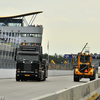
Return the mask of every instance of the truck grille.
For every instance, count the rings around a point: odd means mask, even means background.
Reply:
[[[24,64],[24,71],[31,71],[31,64]]]
[[[35,69],[39,69],[39,64],[35,63],[31,63],[27,62],[29,63],[24,62],[26,63],[20,62],[18,63],[17,64],[17,69],[20,69],[22,71],[35,71]]]
[[[88,72],[88,65],[80,65],[80,67],[79,71],[83,73],[87,73],[84,71],[87,69]]]

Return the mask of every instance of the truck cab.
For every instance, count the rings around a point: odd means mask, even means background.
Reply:
[[[26,80],[33,80],[35,79],[39,81],[46,80],[47,76],[48,69],[46,69],[46,64],[43,65],[42,58],[42,47],[40,46],[34,45],[36,46],[27,46],[23,45],[25,46],[20,46],[20,47],[16,49],[16,54],[15,58],[16,62],[16,81],[20,81],[21,79],[21,81]],[[44,68],[41,67],[44,66]]]

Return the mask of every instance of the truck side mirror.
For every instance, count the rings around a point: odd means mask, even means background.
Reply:
[[[40,56],[39,55],[39,60],[42,61],[42,57]]]
[[[16,55],[14,58],[15,62],[16,60]]]

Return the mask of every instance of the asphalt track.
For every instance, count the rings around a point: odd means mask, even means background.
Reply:
[[[79,81],[81,82],[74,82],[73,79],[73,75],[69,75],[71,76],[62,76],[50,77],[46,79],[48,80],[39,82],[37,81],[24,81],[16,82],[16,80],[14,79],[0,79],[0,98],[3,98],[1,97],[6,98],[3,100],[29,100],[29,99],[37,97],[43,95],[50,93],[51,93],[67,88],[71,87],[75,85],[78,85],[89,82],[89,79],[84,79],[84,78]]]

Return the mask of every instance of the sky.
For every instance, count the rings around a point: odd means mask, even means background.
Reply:
[[[43,53],[48,53],[47,46],[49,40],[49,53],[50,55],[54,55],[56,53],[60,55],[69,54],[76,54],[81,51],[85,44],[88,42],[88,46],[90,49],[90,53],[100,53],[100,0],[19,0],[2,0],[0,4],[0,16],[16,15],[30,12],[43,11],[43,13],[37,15],[37,16],[34,22],[35,25],[40,24],[38,25],[43,25],[43,37],[42,39]],[[30,16],[25,19],[29,20]]]

